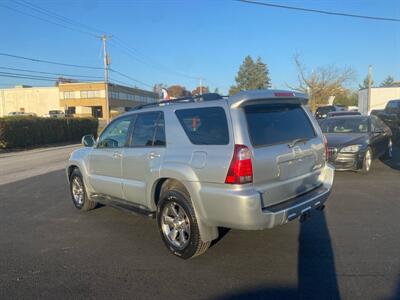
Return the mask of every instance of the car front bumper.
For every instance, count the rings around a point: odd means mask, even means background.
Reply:
[[[251,230],[270,228],[286,223],[303,215],[307,215],[313,210],[321,208],[327,200],[332,188],[334,173],[334,169],[330,164],[326,164],[321,173],[321,185],[318,187],[306,193],[278,204],[263,208],[262,193],[255,191],[254,189],[242,190],[210,188],[204,188],[201,192],[202,210],[204,219],[202,221],[211,226],[218,226],[238,229]]]
[[[359,153],[342,153],[338,152],[335,156],[329,158],[329,162],[333,165],[334,165],[336,170],[339,171],[357,170],[361,168],[362,168],[362,166],[363,156]]]

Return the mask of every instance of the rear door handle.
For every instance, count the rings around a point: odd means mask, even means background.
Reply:
[[[160,154],[155,152],[150,152],[152,153],[149,153],[147,157],[149,158],[147,159],[152,159],[160,157]]]
[[[116,151],[113,153],[113,158],[118,159],[118,158],[122,158],[122,154],[120,152]]]

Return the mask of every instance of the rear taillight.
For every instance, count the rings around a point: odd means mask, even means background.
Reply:
[[[248,147],[244,145],[235,145],[234,152],[226,178],[225,183],[230,184],[240,184],[251,183],[253,180],[253,174],[251,157],[251,153]]]
[[[327,162],[328,158],[328,149],[327,140],[325,136],[326,135],[323,135],[324,149],[324,158]]]

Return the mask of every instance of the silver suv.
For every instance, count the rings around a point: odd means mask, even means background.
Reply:
[[[199,98],[178,99],[139,107],[116,118],[104,129],[96,142],[92,136],[84,136],[83,141],[84,147],[73,152],[66,168],[73,202],[77,209],[86,211],[95,208],[97,203],[107,204],[150,216],[155,216],[162,239],[170,251],[177,256],[186,259],[205,253],[212,241],[218,237],[218,227],[254,230],[269,228],[286,223],[298,217],[305,218],[313,209],[322,209],[330,193],[335,169],[326,162],[326,142],[317,123],[305,106],[307,100],[304,94],[276,90],[242,91],[234,96],[227,98],[205,95]]]

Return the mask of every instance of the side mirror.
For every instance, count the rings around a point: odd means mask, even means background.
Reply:
[[[86,135],[82,137],[82,141],[81,141],[83,146],[86,147],[93,147],[95,144],[95,140],[93,135]]]

